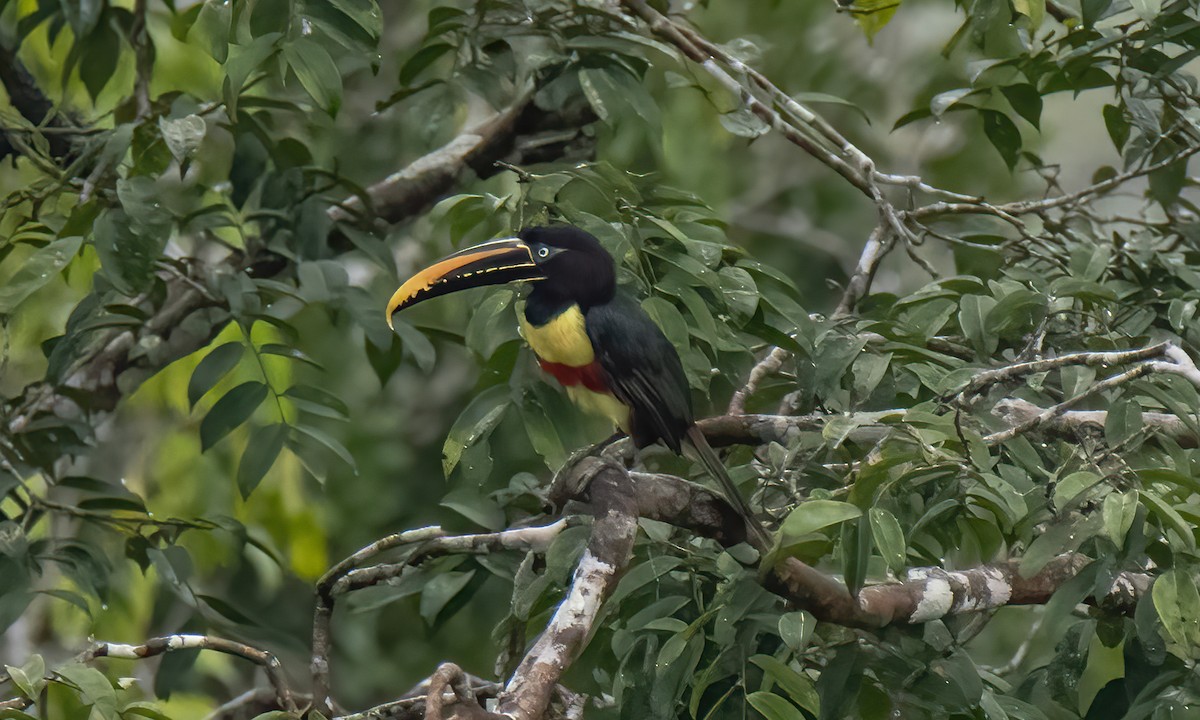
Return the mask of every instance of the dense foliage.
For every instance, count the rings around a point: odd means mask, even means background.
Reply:
[[[858,591],[930,566],[958,570],[1013,560],[1022,578],[1046,577],[1046,596],[865,629],[825,622],[774,593],[754,552],[644,518],[632,561],[562,685],[593,698],[587,717],[943,718],[1190,718],[1199,704],[1200,369],[1200,210],[1188,160],[1200,150],[1200,17],[1190,3],[1135,0],[687,4],[670,32],[645,21],[666,3],[539,0],[379,3],[374,0],[0,1],[0,74],[11,104],[1,108],[0,226],[0,660],[7,664],[0,717],[199,717],[252,687],[255,665],[227,654],[172,647],[156,661],[75,657],[95,640],[133,644],[178,633],[227,638],[275,653],[299,696],[307,689],[314,583],[339,559],[383,535],[433,523],[467,534],[547,522],[544,487],[575,453],[612,431],[578,412],[542,374],[516,332],[520,290],[501,286],[423,304],[387,327],[381,310],[400,279],[449,250],[545,222],[569,221],[596,235],[618,260],[620,279],[679,349],[701,416],[720,416],[763,358],[778,360],[749,393],[749,411],[805,418],[787,436],[730,450],[726,464],[780,540],[770,559],[797,557]],[[336,712],[397,698],[444,660],[503,683],[556,609],[590,533],[578,517],[543,552],[453,553],[421,559],[339,604],[331,663]],[[428,192],[410,179],[452,154],[470,129],[502,138]],[[705,482],[701,471],[670,455],[650,453],[649,468]]]

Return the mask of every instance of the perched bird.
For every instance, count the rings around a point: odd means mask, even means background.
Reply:
[[[533,350],[543,370],[556,379],[582,410],[607,417],[630,436],[638,449],[660,441],[679,455],[687,443],[721,486],[727,500],[741,514],[755,545],[764,550],[771,541],[734,485],[723,464],[695,424],[688,383],[676,349],[638,303],[618,291],[614,260],[594,236],[569,224],[525,228],[514,238],[493,240],[456,252],[414,275],[392,295],[386,310],[389,327],[394,313],[419,302],[467,288],[515,282],[533,283],[519,321],[522,335]]]

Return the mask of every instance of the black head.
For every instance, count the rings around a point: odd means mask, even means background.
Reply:
[[[616,276],[613,258],[594,236],[574,226],[563,224],[524,228],[517,236],[529,246],[534,261],[546,279],[535,283],[533,293],[542,300],[575,302],[585,308],[605,303],[612,299],[616,288]]]

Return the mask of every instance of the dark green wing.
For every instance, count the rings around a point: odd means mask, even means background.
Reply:
[[[640,305],[619,292],[612,302],[590,308],[585,315],[586,329],[610,389],[614,395],[631,409],[631,435],[637,448],[644,447],[660,439],[676,453],[681,453],[681,441],[688,428],[693,425],[693,413],[687,380],[676,349]]]

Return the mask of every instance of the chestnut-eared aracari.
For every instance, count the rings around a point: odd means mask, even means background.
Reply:
[[[493,240],[453,253],[413,276],[394,293],[386,308],[389,326],[394,313],[419,302],[467,288],[515,282],[533,283],[519,321],[521,333],[533,350],[542,368],[563,386],[571,399],[585,411],[608,417],[630,436],[639,450],[660,440],[676,454],[682,454],[686,440],[745,522],[752,543],[762,549],[770,546],[769,537],[737,490],[724,466],[695,424],[688,383],[677,351],[640,305],[617,290],[614,260],[594,236],[569,224],[525,228],[514,238]]]

